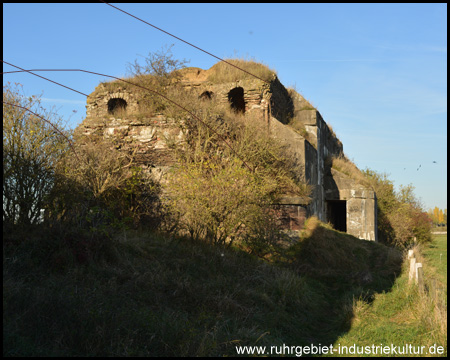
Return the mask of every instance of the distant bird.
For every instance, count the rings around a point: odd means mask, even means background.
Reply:
[[[418,166],[417,171],[420,169],[421,165],[419,165],[419,168]]]
[[[435,161],[432,162],[437,164],[437,162]]]

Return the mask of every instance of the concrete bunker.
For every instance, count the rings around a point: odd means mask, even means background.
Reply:
[[[326,200],[327,212],[327,218],[335,230],[341,231],[343,232],[347,232],[347,200]]]
[[[127,106],[127,102],[124,99],[120,98],[112,98],[108,101],[107,105],[108,109],[108,113],[112,115],[116,115],[117,113],[125,111]]]
[[[181,83],[185,89],[206,103],[216,99],[218,106],[225,105],[245,118],[267,127],[267,131],[288,145],[297,162],[296,175],[301,180],[314,186],[309,202],[294,199],[290,196],[274,206],[279,216],[280,227],[293,232],[301,230],[305,217],[315,215],[322,221],[329,222],[338,230],[345,232],[361,239],[377,240],[376,196],[373,190],[333,168],[327,162],[327,157],[339,157],[343,152],[343,146],[317,111],[300,94],[288,92],[276,77],[268,82],[242,79],[231,82],[214,83],[208,80],[208,76],[196,69],[193,77],[187,77]],[[164,139],[157,134],[168,134],[179,141],[183,141],[183,135],[173,121],[163,112],[149,112],[143,93],[135,91],[134,88],[114,87],[113,90],[102,84],[89,96],[86,108],[86,118],[76,132],[88,136],[101,133],[120,142],[121,150],[132,151],[135,144],[139,141],[140,149],[136,155],[139,166],[148,171],[154,168],[170,168],[175,162],[172,157],[172,151]],[[167,181],[162,171],[157,177],[163,181]],[[295,112],[295,122],[289,122]],[[111,118],[108,123],[103,119],[107,117]]]
[[[229,91],[228,96],[228,100],[232,109],[237,112],[244,113],[245,113],[245,108],[244,89],[241,87],[236,87]]]

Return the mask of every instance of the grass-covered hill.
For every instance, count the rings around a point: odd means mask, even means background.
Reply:
[[[4,356],[234,356],[238,345],[288,345],[331,344],[350,330],[354,316],[354,302],[356,298],[370,305],[377,293],[390,292],[396,278],[401,272],[402,256],[398,251],[377,243],[362,241],[346,234],[334,231],[312,218],[307,223],[302,240],[271,261],[261,260],[237,249],[219,247],[177,238],[162,237],[151,233],[131,232],[120,234],[115,240],[103,245],[98,257],[80,257],[80,251],[71,247],[69,241],[64,244],[54,235],[44,235],[25,241],[20,245],[4,244],[3,307]]]

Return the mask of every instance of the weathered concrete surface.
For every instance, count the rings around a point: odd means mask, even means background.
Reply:
[[[335,169],[330,169],[330,173],[326,177],[326,200],[342,200],[346,201],[346,207],[347,233],[355,236],[361,239],[377,241],[377,204],[376,195],[373,189],[366,188],[364,185],[359,184],[354,180]]]

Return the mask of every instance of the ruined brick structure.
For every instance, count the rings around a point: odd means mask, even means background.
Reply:
[[[298,161],[298,173],[300,178],[313,186],[313,192],[310,198],[286,196],[281,199],[279,204],[275,204],[283,228],[293,231],[300,230],[306,217],[316,215],[320,220],[331,223],[337,230],[344,231],[361,239],[377,241],[376,196],[373,190],[362,185],[348,176],[327,165],[327,157],[343,155],[343,147],[318,111],[311,106],[303,97],[296,93],[292,96],[275,76],[268,83],[258,79],[242,80],[219,84],[208,81],[208,71],[197,68],[189,68],[184,72],[183,85],[188,89],[196,91],[199,97],[207,99],[215,96],[218,100],[254,120],[265,124],[268,132],[288,144],[290,149]],[[158,178],[163,179],[165,171],[174,163],[165,140],[169,136],[179,138],[183,135],[173,122],[162,114],[154,114],[150,116],[139,116],[139,98],[129,87],[117,85],[112,92],[102,83],[87,99],[87,117],[76,130],[76,134],[86,136],[97,134],[114,140],[125,149],[128,144],[139,144],[140,165],[145,168]]]

